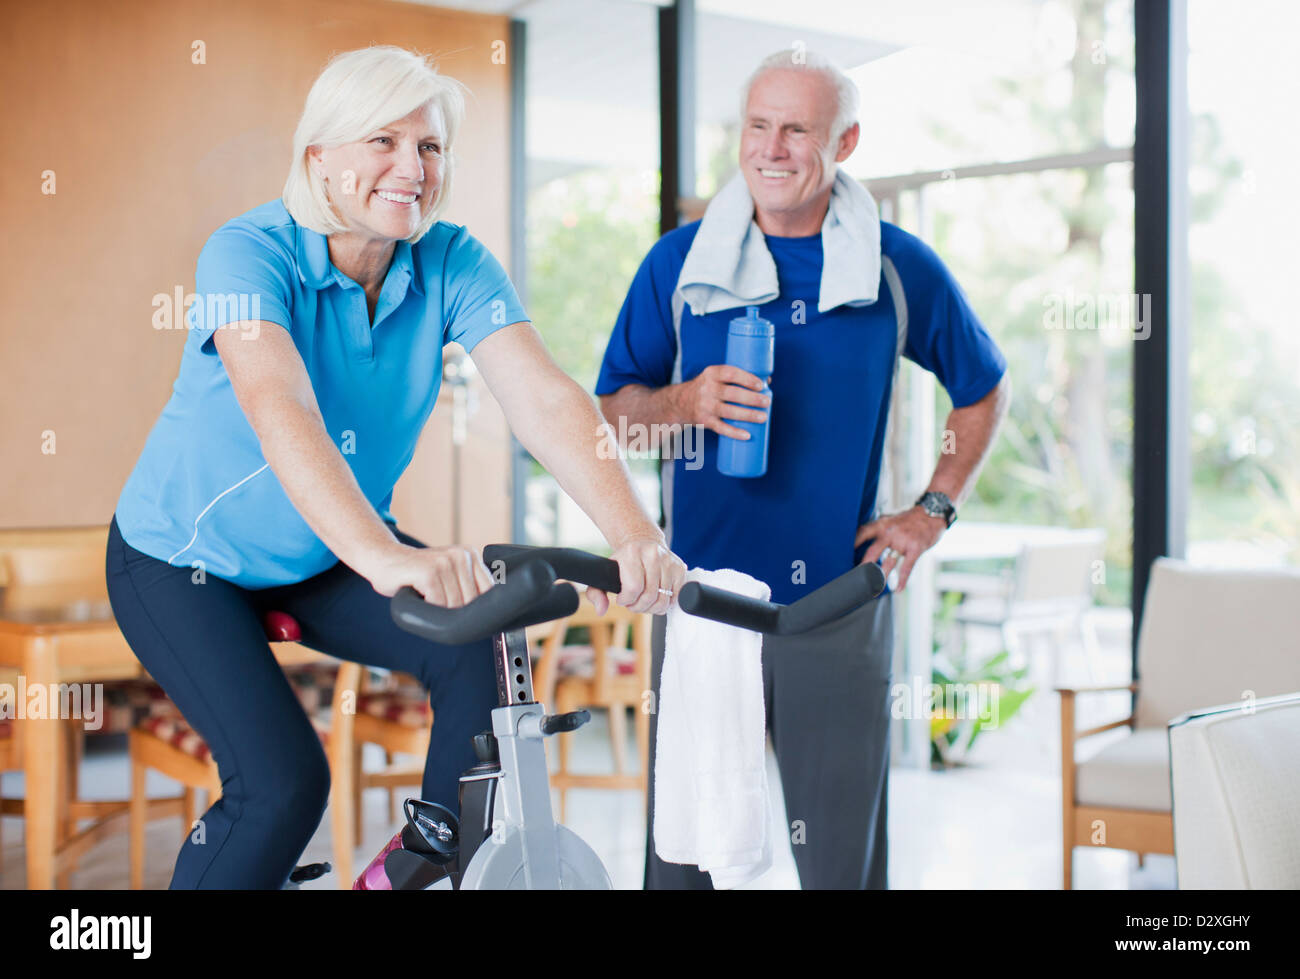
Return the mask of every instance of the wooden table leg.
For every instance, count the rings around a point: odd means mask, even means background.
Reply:
[[[70,802],[79,801],[80,781],[79,777],[84,747],[84,721],[78,717],[64,720],[67,739],[67,755],[66,759],[68,786],[66,799]],[[71,814],[70,805],[64,835],[69,838],[76,835],[79,829],[78,819]]]
[[[62,850],[65,843],[77,835],[78,821],[73,814],[71,803],[78,798],[80,752],[79,747],[80,719],[60,718],[57,722],[59,729],[58,741],[60,753],[57,763],[58,778],[57,785],[57,800],[59,815],[59,828],[56,833],[56,852]],[[56,887],[60,890],[72,889],[72,870],[66,866],[56,877]],[[55,705],[51,705],[50,715],[57,713]],[[57,723],[52,718],[44,723]]]
[[[59,773],[61,723],[57,718],[36,720],[28,718],[21,722],[25,727],[25,842],[28,889],[51,889],[54,884],[56,822],[58,818],[57,784]],[[54,638],[46,636],[32,636],[27,643],[23,660],[27,686],[40,683],[49,691],[57,680],[57,651]],[[52,713],[57,714],[57,702]]]

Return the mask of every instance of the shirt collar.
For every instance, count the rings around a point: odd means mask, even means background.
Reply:
[[[301,281],[315,289],[323,289],[333,281],[342,285],[341,276],[330,261],[326,236],[309,228],[298,225],[297,249],[298,269]],[[424,295],[423,283],[414,250],[408,240],[397,241],[389,273],[390,274],[405,272],[411,288],[420,295]]]

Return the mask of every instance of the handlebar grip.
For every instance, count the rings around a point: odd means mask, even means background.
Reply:
[[[697,582],[687,582],[681,590],[678,597],[679,607],[689,614],[760,633],[774,633],[778,631],[781,607],[771,602],[735,593]]]
[[[694,582],[686,583],[679,596],[680,607],[687,613],[764,634],[787,635],[805,633],[843,616],[879,596],[886,584],[882,570],[875,563],[857,566],[804,598],[787,607]]]
[[[534,561],[517,567],[505,583],[493,587],[462,607],[448,608],[427,603],[413,588],[403,587],[392,599],[390,607],[394,622],[404,630],[442,644],[459,644],[473,641],[503,630],[515,620],[521,618],[534,607],[551,598],[551,588],[555,580],[555,571],[544,562]]]
[[[484,562],[492,571],[496,561],[504,562],[507,582],[514,568],[525,566],[527,562],[537,560],[543,561],[554,569],[556,577],[580,583],[614,594],[621,592],[622,588],[617,562],[573,548],[528,546],[496,544],[485,547],[483,553]]]
[[[804,633],[843,616],[878,597],[885,587],[885,577],[881,568],[873,562],[859,565],[808,595],[781,610],[779,634],[786,635]]]

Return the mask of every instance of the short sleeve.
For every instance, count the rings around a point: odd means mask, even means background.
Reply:
[[[1006,369],[1005,358],[977,316],[961,288],[937,254],[926,244],[908,234],[897,254],[891,255],[899,274],[908,309],[908,332],[905,353],[908,358],[933,373],[948,392],[955,409],[980,401],[998,383]]]
[[[670,384],[677,352],[671,312],[671,297],[680,268],[673,270],[662,242],[651,249],[639,267],[623,303],[605,352],[595,390],[598,396],[612,394],[630,383],[657,388]]]
[[[196,337],[200,352],[216,356],[215,345],[210,342],[215,330],[236,322],[256,320],[271,322],[290,330],[290,276],[293,272],[289,259],[278,246],[258,229],[229,224],[215,231],[199,254],[196,267],[196,299],[186,314],[187,326]]]
[[[483,245],[462,227],[454,235],[449,245],[444,270],[444,342],[458,342],[469,352],[484,338],[500,328],[529,319],[514,287],[500,263]]]

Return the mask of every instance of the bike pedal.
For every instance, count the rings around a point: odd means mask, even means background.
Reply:
[[[331,872],[332,867],[329,862],[297,866],[289,877],[289,883],[294,884],[299,884],[303,882],[317,879],[327,873]]]

